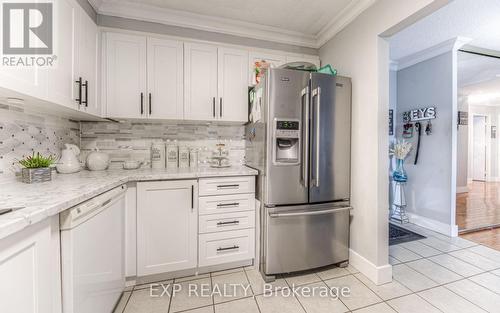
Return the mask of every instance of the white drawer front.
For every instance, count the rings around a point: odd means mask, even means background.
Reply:
[[[199,266],[209,266],[232,262],[254,259],[255,249],[255,229],[247,229],[245,230],[238,230],[206,234],[201,234],[199,237]]]
[[[199,217],[199,234],[206,233],[220,232],[224,231],[241,229],[254,228],[255,224],[255,211],[242,211],[244,212],[227,213],[223,214],[203,215]]]
[[[213,196],[199,197],[199,215],[213,214],[226,213],[244,211],[255,211],[255,196],[252,192],[252,194],[239,194],[233,195]]]
[[[242,176],[240,177],[212,178],[202,179],[199,180],[199,196],[218,195],[236,194],[245,193],[255,193],[255,176]]]

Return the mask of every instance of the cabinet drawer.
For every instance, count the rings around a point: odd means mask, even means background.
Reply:
[[[244,193],[255,193],[255,176],[241,176],[239,177],[214,178],[200,179],[199,182],[199,192],[200,196],[217,195],[237,194]]]
[[[199,216],[199,234],[225,231],[241,229],[254,228],[255,224],[255,211],[243,211],[245,212],[240,212],[220,214],[205,215]]]
[[[253,259],[255,251],[255,229],[246,229],[244,230],[237,230],[199,235],[199,266],[209,266],[232,262]]]
[[[237,194],[235,195],[214,196],[200,197],[199,200],[199,214],[202,215],[220,213],[226,213],[244,211],[255,211],[255,194]]]

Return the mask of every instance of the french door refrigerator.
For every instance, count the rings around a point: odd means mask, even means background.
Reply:
[[[255,89],[255,107],[252,111],[253,121],[246,125],[246,164],[260,172],[257,181],[257,197],[261,203],[260,219],[261,223],[260,268],[263,275],[271,280],[275,274],[299,271],[340,263],[347,264],[348,255],[350,198],[351,84],[350,78],[286,69],[268,69]]]

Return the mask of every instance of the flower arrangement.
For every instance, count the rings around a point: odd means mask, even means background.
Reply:
[[[398,140],[397,142],[393,144],[393,146],[390,150],[390,155],[394,156],[396,159],[400,160],[404,160],[411,150],[412,149],[412,145],[411,143],[404,140]]]

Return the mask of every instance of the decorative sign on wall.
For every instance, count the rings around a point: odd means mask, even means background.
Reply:
[[[458,111],[458,125],[468,125],[468,112],[464,111]]]
[[[406,123],[414,122],[418,121],[434,119],[436,118],[436,111],[435,107],[427,107],[425,108],[417,109],[409,111],[403,113],[403,121]]]
[[[393,109],[389,109],[389,136],[395,135],[394,134],[394,122],[393,113]]]

